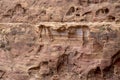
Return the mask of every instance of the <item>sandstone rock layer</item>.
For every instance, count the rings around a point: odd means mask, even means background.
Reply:
[[[120,80],[120,0],[63,0],[11,0],[13,1],[7,0],[0,0],[0,80]]]

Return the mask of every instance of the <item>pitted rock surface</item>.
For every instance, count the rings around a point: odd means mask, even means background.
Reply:
[[[0,0],[0,80],[120,80],[120,0]]]

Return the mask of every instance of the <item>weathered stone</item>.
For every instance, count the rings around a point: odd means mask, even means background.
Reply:
[[[120,22],[120,0],[0,0],[0,80],[120,80]]]

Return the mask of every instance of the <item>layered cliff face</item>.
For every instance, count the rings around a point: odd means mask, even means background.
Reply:
[[[0,0],[0,80],[120,80],[120,22],[120,0],[11,0],[13,1],[7,0]]]

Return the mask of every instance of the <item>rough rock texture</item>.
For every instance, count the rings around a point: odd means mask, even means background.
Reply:
[[[111,22],[120,22],[120,0],[11,0],[0,0],[0,21],[3,22],[22,22],[35,23],[39,23],[40,21],[59,22],[70,22],[74,21],[81,22],[104,22],[102,21]]]
[[[120,0],[0,0],[0,80],[120,80]]]

